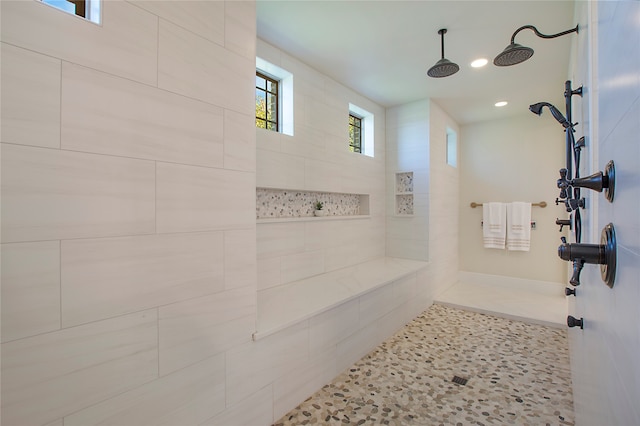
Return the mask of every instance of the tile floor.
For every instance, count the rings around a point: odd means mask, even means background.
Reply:
[[[547,288],[540,290],[535,290],[523,285],[514,285],[506,286],[498,284],[474,282],[475,283],[459,282],[436,297],[436,303],[443,304],[449,306],[526,322],[560,328],[566,328],[567,308],[567,302],[564,290],[560,285],[557,289],[551,291]]]
[[[476,425],[506,424],[513,425],[574,425],[574,420],[567,336],[566,330],[512,320],[435,304],[420,316],[275,423],[278,426],[311,424]],[[469,381],[463,385],[452,382],[456,376]]]

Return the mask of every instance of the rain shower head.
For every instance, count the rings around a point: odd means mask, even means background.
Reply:
[[[459,66],[444,57],[444,34],[448,31],[445,29],[440,29],[437,33],[441,35],[441,52],[442,58],[433,66],[429,69],[427,73],[429,77],[438,78],[447,77],[454,74],[459,71]]]
[[[528,47],[522,46],[516,43],[512,43],[504,49],[499,55],[497,55],[493,62],[497,66],[509,66],[517,64],[523,62],[528,59],[534,54],[534,50]]]
[[[549,103],[545,102],[538,102],[540,103],[533,104],[529,106],[530,111],[537,115],[541,115],[543,107],[547,106],[555,119],[565,128],[568,128],[572,126],[572,124],[568,122],[561,112],[553,105]]]
[[[578,26],[569,30],[559,33],[551,35],[547,35],[540,33],[533,25],[526,25],[517,29],[513,34],[511,38],[511,43],[499,54],[495,57],[493,63],[497,66],[509,66],[518,64],[527,60],[534,54],[534,49],[520,45],[515,42],[515,36],[521,31],[525,29],[531,29],[538,37],[545,38],[554,38],[574,32],[578,33]]]

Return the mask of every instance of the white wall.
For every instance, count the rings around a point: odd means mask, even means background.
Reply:
[[[576,298],[570,298],[569,313],[577,318],[584,317],[584,330],[570,328],[569,335],[576,425],[640,425],[640,366],[637,361],[640,350],[640,217],[640,181],[637,174],[640,169],[640,79],[640,3],[633,1],[576,3],[576,21],[581,26],[575,49],[570,78],[586,87],[583,101],[574,101],[574,105],[581,106],[581,114],[575,119],[586,125],[580,127],[587,139],[587,147],[583,155],[582,177],[602,169],[609,160],[615,161],[617,175],[614,201],[610,204],[601,194],[586,190],[581,191],[587,199],[587,208],[583,213],[583,243],[599,243],[601,230],[608,222],[615,225],[618,241],[618,267],[614,287],[610,288],[603,283],[598,265],[586,265],[582,272]]]
[[[387,110],[387,162],[386,166],[387,184],[387,219],[386,252],[388,256],[427,261],[429,257],[429,176],[430,171],[429,156],[430,151],[429,124],[430,100],[424,100],[408,104],[394,107]],[[402,216],[396,214],[396,201],[395,192],[397,172],[413,172],[413,205],[414,211],[412,216]]]
[[[258,224],[258,288],[263,289],[345,267],[385,255],[385,109],[320,73],[266,42],[258,39],[257,56],[293,74],[294,121],[295,125],[293,136],[257,128],[257,187],[342,193],[369,194],[369,217],[361,219],[297,221]],[[373,157],[350,152],[348,144],[348,126],[349,102],[374,114],[375,153]]]
[[[527,111],[522,115],[512,118],[465,125],[462,129],[460,156],[460,232],[459,236],[460,252],[460,270],[469,272],[559,283],[565,282],[566,266],[553,249],[560,244],[560,236],[559,227],[555,225],[555,218],[567,219],[568,215],[563,205],[556,206],[553,201],[560,194],[554,183],[559,177],[558,169],[565,167],[565,137],[562,128],[545,108],[541,117]],[[470,202],[482,203],[491,201],[510,202],[514,201],[547,202],[547,208],[532,207],[532,221],[536,221],[536,229],[531,231],[531,246],[528,252],[489,249],[483,248],[482,235],[482,207],[470,208]],[[549,100],[543,99],[532,99],[531,103]],[[557,91],[562,92],[564,87],[560,86]],[[564,105],[556,105],[562,109]]]
[[[453,131],[457,134],[459,154],[461,137],[459,125],[433,101],[428,99],[391,108],[387,112],[388,157],[387,162],[387,255],[430,261],[429,291],[435,296],[457,282],[459,265],[458,258],[458,219],[460,184],[460,169],[447,164],[447,130]],[[414,171],[414,215],[409,217],[395,216],[395,175],[399,171]]]
[[[138,424],[224,424],[230,417],[243,425],[272,422],[273,398],[272,385],[240,392],[246,382],[246,363],[256,316],[255,139],[252,83],[255,70],[255,4],[251,2],[103,2],[103,18],[100,26],[35,1],[2,1],[2,423],[7,425]]]
[[[447,130],[451,128],[458,136],[458,144],[462,138],[460,129],[457,123],[441,108],[431,100],[429,108],[429,138],[430,144],[429,161],[430,165],[429,206],[429,260],[431,264],[431,270],[430,283],[434,296],[444,291],[457,282],[459,266],[459,248],[458,229],[460,201],[459,167],[453,167],[448,164],[446,159],[447,139]]]

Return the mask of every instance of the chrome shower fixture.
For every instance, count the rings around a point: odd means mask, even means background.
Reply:
[[[555,38],[574,32],[578,33],[578,24],[575,28],[552,35],[547,35],[540,33],[533,25],[526,25],[517,29],[513,34],[511,38],[511,43],[499,54],[493,60],[494,65],[499,66],[509,66],[518,64],[527,60],[534,54],[534,49],[520,45],[515,42],[515,36],[521,31],[525,29],[531,29],[538,37],[545,38]]]
[[[530,111],[537,115],[541,115],[543,107],[547,106],[555,119],[566,129],[567,128],[572,127],[572,125],[557,108],[553,105],[549,103],[545,102],[538,102],[540,103],[533,104],[529,106]]]
[[[438,78],[447,77],[452,75],[459,71],[459,66],[444,57],[444,34],[448,31],[445,29],[440,29],[437,33],[441,35],[441,59],[433,66],[429,69],[427,73],[429,77]]]

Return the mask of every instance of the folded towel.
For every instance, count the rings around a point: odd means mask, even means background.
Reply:
[[[494,202],[483,204],[483,237],[484,247],[486,248],[505,249],[506,225],[506,209],[504,203]]]
[[[506,244],[508,250],[517,251],[529,251],[530,247],[531,225],[531,203],[525,202],[515,202],[507,204],[507,239]]]

